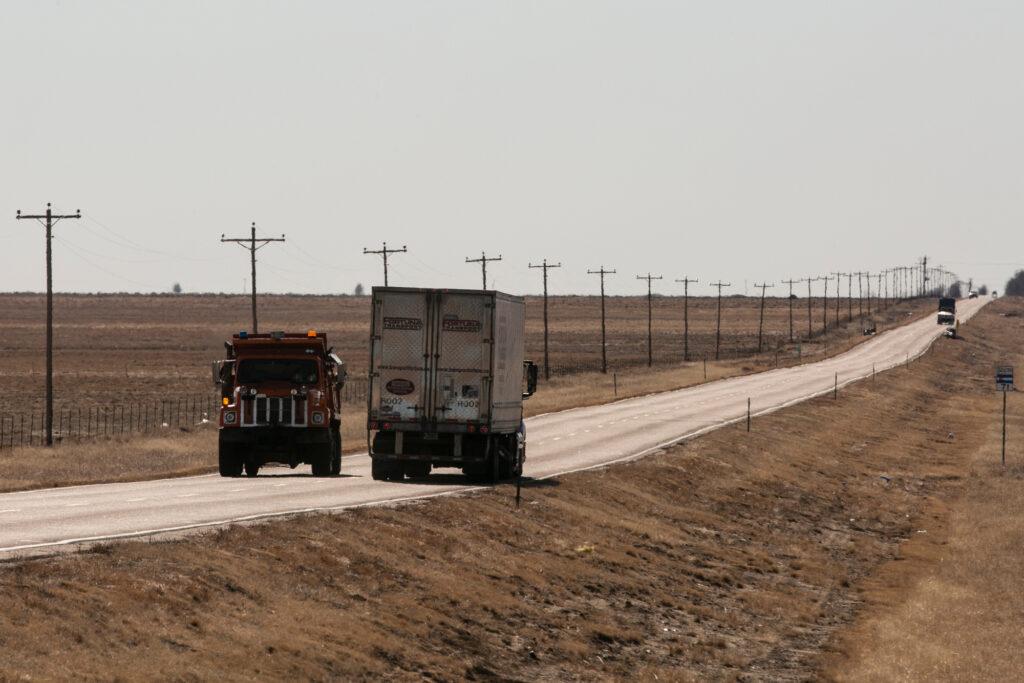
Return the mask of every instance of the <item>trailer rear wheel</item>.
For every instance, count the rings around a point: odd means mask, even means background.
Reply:
[[[431,464],[428,462],[410,462],[405,464],[404,469],[405,475],[413,479],[420,479],[429,476],[431,469]]]
[[[403,469],[401,463],[376,459],[373,459],[371,465],[371,474],[373,479],[378,481],[399,480],[403,479]]]

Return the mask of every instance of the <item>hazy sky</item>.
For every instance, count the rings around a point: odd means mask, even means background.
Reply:
[[[540,291],[540,273],[525,266],[546,257],[565,265],[550,278],[554,293],[594,293],[598,279],[585,272],[602,264],[619,272],[607,280],[610,293],[645,292],[637,273],[663,274],[657,292],[681,292],[674,278],[722,279],[743,286],[838,270],[873,270],[927,256],[999,289],[1024,256],[1024,3],[966,1],[624,2],[61,2],[35,0],[0,4],[2,160],[0,164],[0,291],[44,289],[43,228],[14,218],[15,210],[83,210],[84,219],[58,224],[55,243],[55,287],[63,291],[167,291],[176,280],[188,291],[241,291],[249,272],[246,251],[219,242],[220,235],[242,236],[254,219],[262,234],[288,236],[260,252],[260,288],[267,291],[340,292],[382,280],[380,258],[362,255],[362,248],[407,244],[410,252],[393,258],[392,285],[478,287],[480,268],[463,262],[483,249],[505,258],[488,269],[497,288],[518,293]]]

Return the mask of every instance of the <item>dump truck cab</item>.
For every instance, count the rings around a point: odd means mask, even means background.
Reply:
[[[241,332],[225,343],[226,359],[213,363],[213,379],[220,389],[221,405],[219,415],[219,468],[221,476],[255,476],[264,464],[279,463],[294,468],[303,463],[311,464],[314,477],[340,474],[341,435],[340,430],[340,391],[346,378],[345,365],[327,345],[326,335],[312,330],[305,333],[273,332],[265,335]]]

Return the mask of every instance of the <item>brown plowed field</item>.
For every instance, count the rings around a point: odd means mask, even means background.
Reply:
[[[237,331],[250,328],[248,297],[223,295],[58,295],[55,300],[55,391],[59,406],[124,404],[187,396],[212,396],[209,363],[223,356],[223,341]],[[0,413],[17,413],[39,408],[43,398],[45,296],[34,294],[4,294],[0,296]],[[305,330],[311,328],[324,331],[348,365],[356,386],[366,372],[370,300],[366,297],[269,295],[260,298],[261,329]],[[554,297],[550,300],[551,362],[555,372],[600,369],[600,306],[598,297]],[[646,364],[647,298],[611,296],[608,300],[608,357],[613,370]],[[759,302],[753,298],[733,297],[723,299],[722,328],[722,359],[748,355],[757,348]],[[682,360],[682,298],[657,296],[654,301],[654,354],[657,364]],[[858,300],[853,301],[854,323],[846,325],[847,301],[842,302],[840,327],[835,327],[834,299],[829,308],[830,333],[822,338],[821,298],[813,300],[813,341],[800,349],[805,356],[821,353],[822,339],[837,348],[859,339]],[[690,348],[693,359],[714,353],[716,306],[714,298],[690,298]],[[780,348],[784,357],[797,355],[796,347],[788,345],[789,305],[785,299],[767,299],[764,347],[769,354]],[[527,297],[527,348],[529,356],[540,361],[543,347],[542,305],[539,298]],[[906,302],[873,317],[882,329],[934,308],[932,300]],[[794,301],[796,337],[807,336],[806,298]]]

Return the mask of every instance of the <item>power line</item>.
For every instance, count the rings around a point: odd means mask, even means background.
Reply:
[[[651,367],[653,363],[653,344],[652,321],[652,280],[662,280],[664,276],[653,276],[649,273],[645,276],[635,276],[640,280],[646,280],[648,287],[647,301],[648,303],[648,367]]]
[[[540,265],[527,264],[529,268],[540,268],[543,272],[543,314],[544,336],[544,362],[545,380],[550,380],[549,352],[548,297],[548,270],[554,268],[559,268],[563,265],[560,262],[556,264],[550,264],[544,259]]]
[[[226,238],[222,233],[221,242],[231,242],[236,243],[250,251],[251,265],[251,280],[252,284],[251,293],[251,301],[253,334],[258,334],[257,301],[256,274],[256,251],[272,242],[285,242],[285,237],[283,233],[280,238],[256,238],[256,229],[255,222],[252,222],[251,229],[251,234],[249,238]]]
[[[676,279],[675,282],[684,284],[684,362],[688,362],[689,358],[688,347],[688,283],[697,283],[698,279],[689,279],[687,276],[682,279]]]
[[[477,259],[471,259],[466,256],[466,263],[480,263],[482,268],[483,290],[487,289],[487,262],[501,261],[502,257],[499,253],[499,257],[488,257],[485,252],[481,252],[481,257]]]
[[[46,399],[45,420],[46,446],[53,446],[53,302],[52,269],[52,230],[54,225],[62,219],[81,219],[80,209],[74,214],[54,214],[48,202],[45,214],[22,215],[19,209],[16,214],[16,220],[29,219],[37,220],[45,227],[46,247],[46,283],[47,287],[46,338],[46,377],[45,381]]]
[[[389,249],[384,241],[381,250],[371,250],[364,248],[363,253],[364,255],[369,254],[382,255],[383,259],[384,277],[384,286],[388,287],[388,258],[389,254],[400,253],[406,253],[408,248],[404,245],[399,249]]]
[[[587,270],[588,274],[596,274],[600,276],[601,322],[601,341],[602,363],[602,373],[607,375],[607,363],[606,324],[605,285],[605,276],[611,274],[615,274],[616,270],[606,270],[602,264],[599,270]]]

